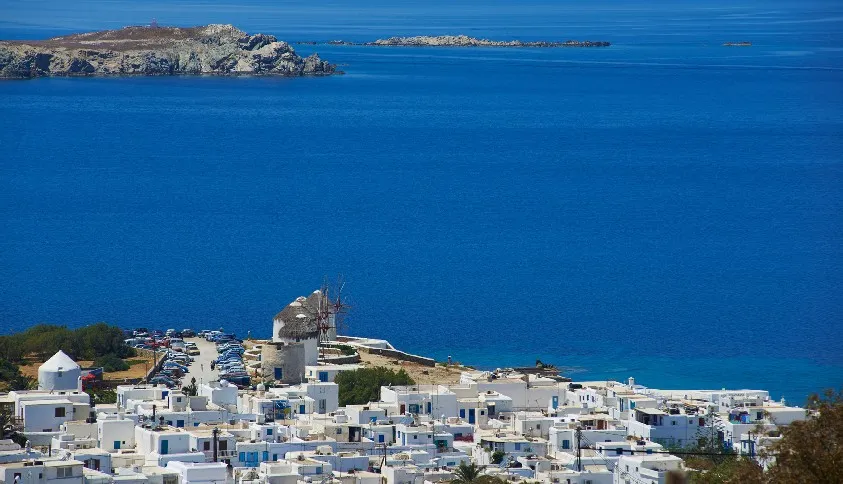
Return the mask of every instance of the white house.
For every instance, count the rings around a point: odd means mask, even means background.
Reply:
[[[40,366],[38,370],[38,389],[52,391],[81,390],[81,369],[79,365],[66,354],[60,350]]]
[[[670,471],[681,471],[682,467],[682,459],[676,456],[668,454],[654,454],[650,455],[642,455],[622,456],[618,461],[615,467],[614,476],[615,476],[614,483],[619,484],[636,483],[634,484],[665,484],[667,476]]]
[[[179,478],[179,484],[224,484],[228,482],[226,464],[221,462],[200,463],[171,461],[166,464],[168,469],[178,472]]]

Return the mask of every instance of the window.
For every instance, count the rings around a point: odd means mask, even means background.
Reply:
[[[72,473],[73,468],[69,466],[64,466],[66,467],[58,467],[56,468],[57,472],[57,478],[61,479],[62,478],[68,478],[73,476],[73,471]]]
[[[342,428],[338,427],[337,429],[336,427],[336,433],[337,435],[341,435],[342,433]]]
[[[676,425],[677,424],[675,420],[673,420],[672,423],[672,425]]]
[[[221,451],[226,451],[227,449],[227,441],[225,440],[220,440],[218,443],[218,449]]]
[[[246,453],[244,452],[240,452],[239,455],[239,459],[241,462],[245,462],[246,460]]]
[[[55,408],[55,417],[65,417],[66,413],[65,408],[63,407],[57,407],[59,408]]]
[[[210,441],[207,441],[203,442],[203,450],[205,451],[209,451],[211,446],[211,442]]]
[[[513,444],[515,445],[515,450],[518,451],[521,449],[521,443],[517,443]]]
[[[268,428],[266,432],[266,435],[269,436],[273,435],[273,430],[272,428]]]
[[[181,397],[177,397],[176,399],[177,403],[181,403],[182,402],[182,398]]]
[[[622,455],[623,453],[623,449],[621,448],[616,448],[616,455]],[[627,465],[627,469],[628,471],[628,467]]]
[[[570,440],[563,440],[562,443],[562,448],[565,449],[570,449]]]

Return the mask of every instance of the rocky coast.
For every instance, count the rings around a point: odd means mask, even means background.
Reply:
[[[463,35],[442,35],[436,36],[392,37],[384,39],[380,39],[370,42],[353,42],[337,40],[322,43],[316,42],[300,42],[300,44],[318,45],[320,44],[333,45],[393,46],[408,47],[609,47],[611,43],[604,41],[579,41],[575,40],[561,41],[523,41],[519,40],[503,41],[476,38]]]
[[[329,75],[337,72],[335,65],[322,60],[315,54],[303,58],[288,44],[271,35],[259,34],[250,35],[230,25],[211,25],[186,28],[146,26],[127,27],[120,29],[62,36],[40,41],[0,41],[0,78],[16,78],[20,79],[51,76],[194,75],[232,75],[315,76]]]

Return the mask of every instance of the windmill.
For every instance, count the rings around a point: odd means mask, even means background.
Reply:
[[[317,328],[319,333],[318,342],[321,349],[336,340],[339,329],[345,329],[344,321],[350,307],[343,300],[343,291],[345,284],[340,275],[333,289],[326,279],[321,288],[311,295],[312,300],[311,303],[316,312]]]

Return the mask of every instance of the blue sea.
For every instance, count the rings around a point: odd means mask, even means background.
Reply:
[[[31,39],[134,24],[189,25],[230,22],[247,31],[274,34],[284,40],[372,40],[393,35],[464,34],[497,39],[611,41],[605,49],[403,48],[296,46],[342,66],[345,76],[294,79],[205,77],[57,79],[0,82],[0,334],[43,322],[76,326],[103,320],[121,326],[224,328],[268,338],[273,315],[293,299],[342,274],[350,310],[343,329],[350,334],[387,338],[400,349],[489,368],[533,364],[537,358],[564,368],[575,379],[626,379],[657,388],[761,388],[800,404],[809,393],[843,385],[843,5],[837,1],[500,1],[356,2],[51,0],[23,2],[0,0],[0,39]],[[726,41],[752,41],[749,48],[722,47]]]

